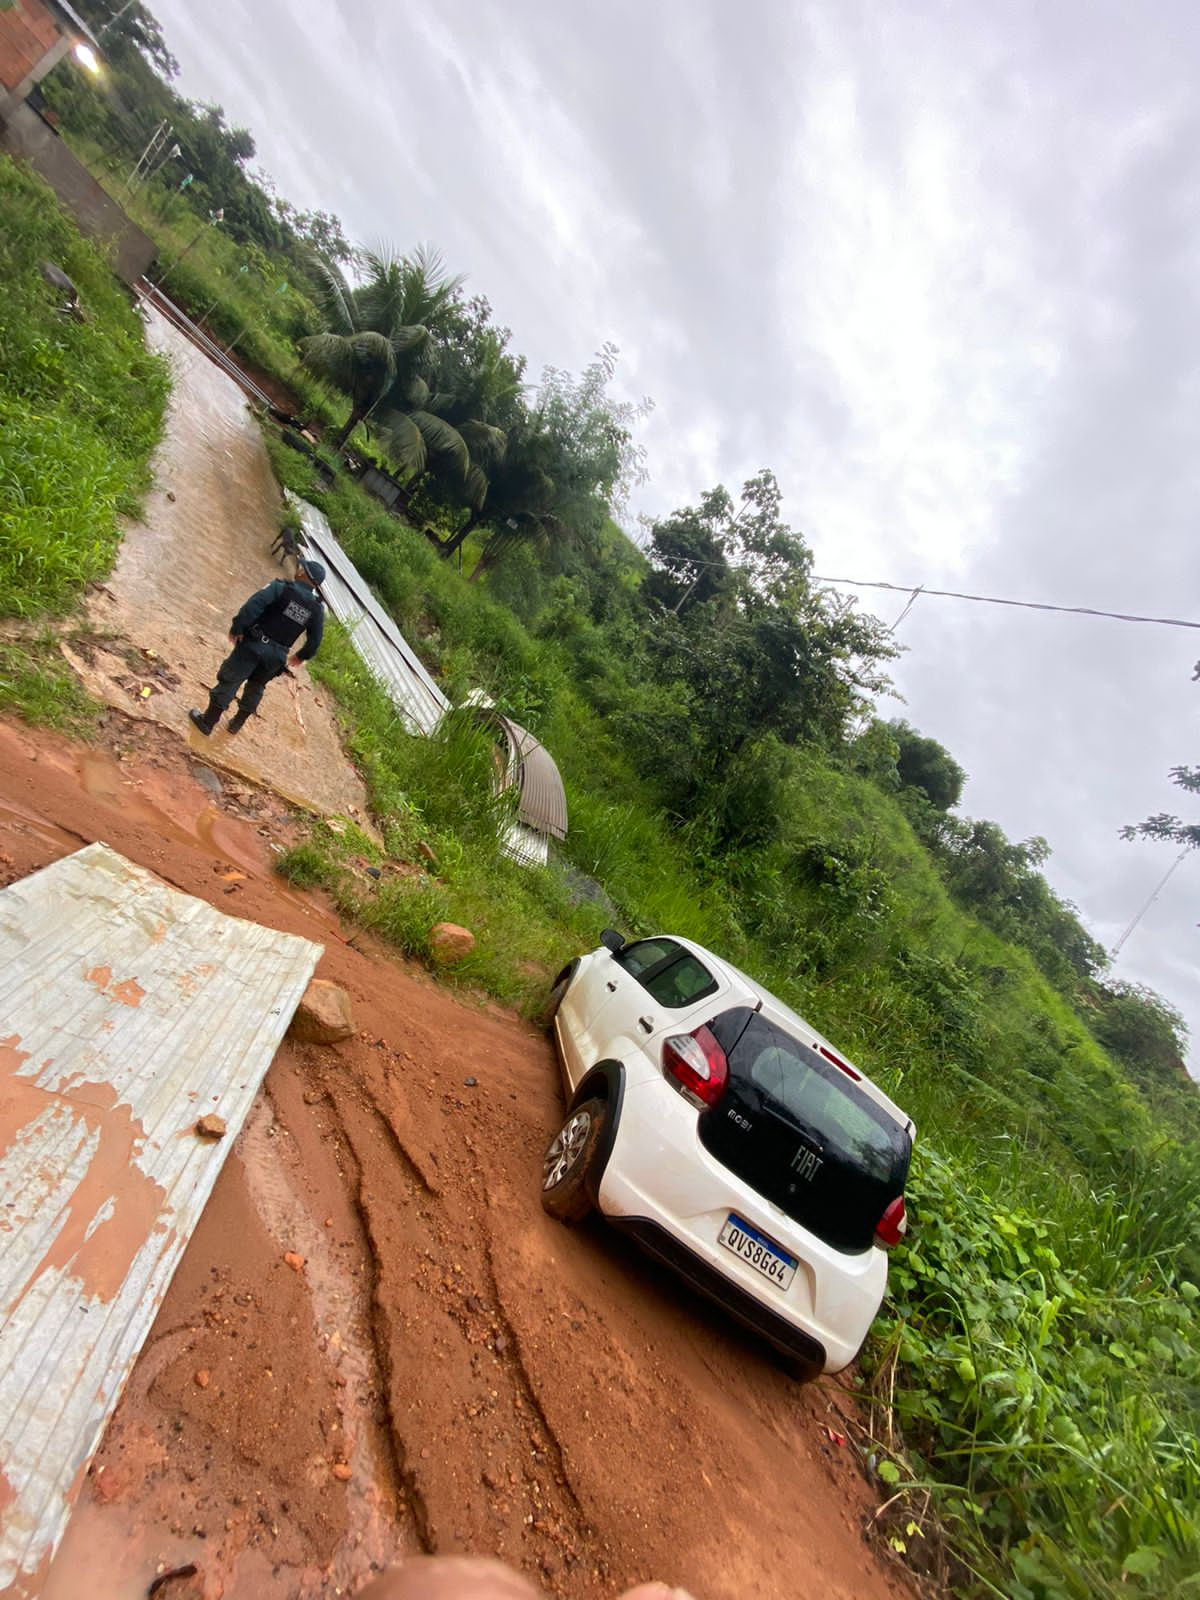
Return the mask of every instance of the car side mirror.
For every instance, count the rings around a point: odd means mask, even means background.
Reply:
[[[607,928],[600,934],[600,941],[601,945],[615,955],[622,951],[626,942],[623,936],[615,930]]]

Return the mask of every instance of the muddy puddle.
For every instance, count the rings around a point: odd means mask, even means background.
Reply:
[[[268,883],[274,896],[300,911],[327,935],[344,944],[346,939],[335,916],[273,873],[274,849],[250,822],[223,813],[210,789],[196,780],[180,782],[179,775],[139,763],[135,776],[104,750],[87,749],[77,752],[74,765],[79,786],[87,796],[120,808],[124,818],[147,825],[164,841],[202,849],[235,885],[238,872]],[[77,849],[79,841],[59,829],[48,830],[70,849]],[[27,825],[46,828],[31,816]],[[236,914],[236,905],[225,908]]]

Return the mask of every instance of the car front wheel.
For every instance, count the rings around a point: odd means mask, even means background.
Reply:
[[[603,1100],[592,1098],[570,1111],[562,1127],[551,1142],[545,1154],[541,1197],[543,1208],[549,1215],[565,1223],[582,1221],[593,1208],[587,1180],[597,1158],[597,1152],[609,1109]]]

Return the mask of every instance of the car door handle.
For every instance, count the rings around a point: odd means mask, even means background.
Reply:
[[[618,986],[616,982],[612,981],[608,981],[606,984],[606,988],[611,992],[616,992]]]
[[[647,1034],[653,1032],[654,1026],[654,1022],[651,1017],[643,1016],[638,1019],[639,1025]]]

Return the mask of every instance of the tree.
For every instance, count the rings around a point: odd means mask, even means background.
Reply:
[[[704,495],[698,508],[685,507],[653,525],[647,554],[653,566],[642,583],[645,596],[678,616],[686,605],[703,605],[732,590],[733,574],[726,556],[728,531],[733,513],[733,502],[722,485]]]
[[[344,266],[352,260],[353,250],[344,233],[341,222],[336,215],[322,211],[300,212],[289,207],[292,216],[282,218],[290,227],[296,238],[313,253]],[[287,202],[277,202],[283,206]]]
[[[646,725],[642,732],[659,759],[668,745],[675,786],[673,803],[682,809],[709,793],[734,756],[771,735],[783,744],[838,742],[850,718],[888,685],[881,666],[897,653],[881,622],[811,582],[812,557],[806,541],[783,521],[781,493],[773,474],[765,470],[744,483],[738,504],[722,486],[652,526],[648,553],[654,566],[642,583],[642,596],[654,613],[645,648],[658,681],[671,687],[670,702],[685,709],[667,725]]]
[[[618,346],[606,341],[577,380],[560,368],[546,367],[539,386],[535,414],[538,426],[554,439],[560,450],[571,493],[598,499],[617,513],[623,511],[633,488],[647,481],[646,451],[635,439],[635,428],[654,408],[648,396],[635,403],[616,400],[607,392],[617,370]]]
[[[463,280],[446,275],[440,256],[423,247],[407,258],[384,251],[363,251],[355,258],[364,275],[360,283],[352,284],[338,263],[324,258],[317,263],[319,305],[328,330],[299,341],[303,363],[349,396],[352,410],[336,444],[339,449],[359,424],[378,410],[377,424],[391,453],[410,473],[423,471],[431,451],[452,455],[465,475],[470,460],[462,436],[439,416],[423,369],[431,328]]]
[[[1200,848],[1200,823],[1188,823],[1171,814],[1160,813],[1137,825],[1127,825],[1121,829],[1121,836],[1127,840],[1143,837],[1177,844],[1186,849]],[[1177,767],[1172,769],[1170,775],[1173,782],[1189,794],[1200,794],[1200,767]]]
[[[915,826],[938,861],[952,895],[1002,937],[1027,948],[1047,977],[1066,993],[1078,992],[1081,982],[1094,978],[1107,964],[1107,953],[1082,925],[1076,908],[1053,891],[1040,870],[1050,856],[1049,845],[1040,835],[1019,843],[1010,841],[997,823],[956,817],[928,807],[923,815],[910,813]]]
[[[485,523],[491,531],[472,575],[473,582],[493,568],[506,552],[518,544],[558,542],[594,545],[613,507],[622,505],[633,486],[646,480],[645,452],[634,436],[635,425],[652,408],[648,399],[638,403],[616,401],[607,390],[616,370],[617,348],[607,342],[577,379],[561,369],[545,368],[533,407],[519,406],[507,430],[507,445],[488,470],[487,495],[478,512],[443,548],[449,556],[476,522]]]
[[[1181,1014],[1153,990],[1140,984],[1116,981],[1098,986],[1094,1002],[1097,1009],[1092,1031],[1107,1051],[1119,1061],[1134,1078],[1143,1083],[1156,1081],[1189,1082],[1183,1058],[1189,1031]]]
[[[902,785],[921,791],[937,810],[946,812],[958,805],[966,778],[966,773],[939,742],[920,733],[903,720],[895,719],[887,725],[897,744],[896,766]]]
[[[1120,830],[1122,839],[1131,840],[1141,837],[1178,844],[1185,849],[1200,848],[1200,823],[1188,823],[1171,814],[1160,813],[1137,825],[1127,825]],[[1179,766],[1171,769],[1170,775],[1172,782],[1189,794],[1200,794],[1200,767]],[[1194,666],[1192,682],[1200,681],[1200,660]]]

